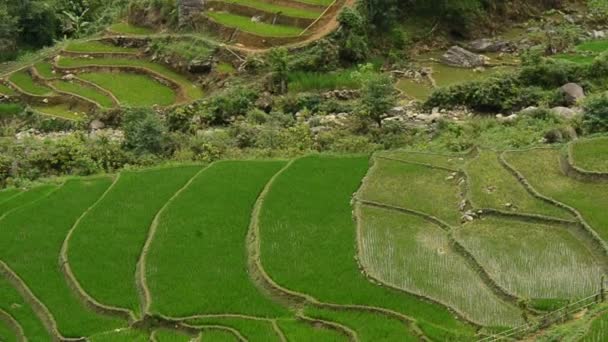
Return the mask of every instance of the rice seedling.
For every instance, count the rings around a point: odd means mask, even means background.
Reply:
[[[0,103],[0,118],[10,117],[11,116],[16,115],[22,112],[24,109],[23,105],[19,103]]]
[[[575,164],[579,167],[589,171],[608,172],[608,137],[603,137],[599,138],[579,140],[574,143],[571,148],[572,154]]]
[[[535,189],[543,194],[577,209],[585,219],[604,240],[608,240],[608,212],[605,207],[608,202],[608,183],[588,183],[575,180],[566,176],[561,172],[559,158],[559,151],[550,149],[538,149],[529,151],[507,153],[506,158],[509,163],[523,174]]]
[[[146,35],[154,33],[152,29],[144,27],[140,27],[129,24],[125,22],[122,22],[111,25],[109,28],[110,31],[117,33],[136,35]]]
[[[28,72],[24,70],[20,70],[10,75],[9,80],[18,87],[24,91],[30,94],[41,96],[46,96],[52,94],[52,89],[45,86],[36,82]]]
[[[0,276],[0,310],[5,312],[12,316],[19,324],[23,328],[25,337],[31,341],[51,341],[51,337],[26,301],[6,279]],[[4,336],[0,330],[0,341],[3,337],[7,339],[9,338]]]
[[[279,342],[281,341],[280,337],[274,329],[273,329],[271,321],[249,319],[234,317],[221,317],[215,318],[211,317],[209,318],[199,318],[187,321],[188,323],[195,326],[210,325],[229,327],[239,331],[249,342],[270,342],[274,341]]]
[[[35,295],[47,306],[57,323],[59,331],[67,337],[76,337],[87,336],[119,327],[123,322],[116,319],[101,316],[85,308],[66,283],[58,262],[59,255],[63,241],[77,218],[101,196],[111,184],[111,179],[107,177],[92,179],[70,179],[60,188],[49,196],[12,212],[5,216],[0,223],[3,228],[0,232],[0,258],[19,275]]]
[[[210,11],[205,14],[215,21],[227,27],[236,28],[243,31],[262,36],[271,37],[297,37],[303,30],[302,28],[283,25],[274,25],[261,22],[253,22],[250,17],[242,16],[226,12],[214,12]]]
[[[608,312],[602,312],[598,317],[593,320],[589,329],[585,335],[580,341],[583,342],[601,342],[605,341],[608,337]]]
[[[461,216],[459,205],[461,201],[458,176],[449,171],[434,169],[424,166],[376,158],[374,167],[370,171],[359,192],[359,197],[362,199],[415,210],[434,216],[452,225],[459,225]]]
[[[324,328],[320,326],[311,324],[298,320],[281,320],[276,322],[288,341],[304,341],[327,342],[344,342],[348,341],[348,337],[335,330]]]
[[[513,326],[523,323],[520,310],[500,300],[492,292],[483,282],[476,272],[467,265],[465,260],[452,249],[446,232],[421,218],[378,208],[362,207],[360,227],[361,231],[361,240],[360,261],[370,275],[388,284],[413,293],[435,299],[455,309],[474,321],[486,326]]]
[[[128,328],[124,328],[120,329],[112,330],[91,336],[88,340],[91,342],[146,342],[150,341],[148,335],[141,331]]]
[[[532,196],[514,176],[500,164],[496,153],[491,151],[481,151],[478,157],[470,162],[466,168],[469,175],[469,187],[471,199],[475,207],[482,208],[492,208],[500,210],[522,213],[536,214],[569,219],[573,219],[572,215],[565,210],[547,203]]]
[[[229,331],[221,329],[208,329],[201,332],[201,336],[200,341],[220,342],[239,342],[240,340],[235,334]]]
[[[313,307],[305,309],[305,314],[310,317],[340,324],[354,331],[357,335],[360,341],[419,341],[418,337],[411,333],[405,323],[394,318],[378,314],[361,311],[350,311],[340,310],[340,311],[323,308]]]
[[[0,205],[6,201],[9,200],[20,193],[22,191],[16,188],[8,188],[10,189],[0,190]]]
[[[17,95],[17,92],[11,88],[1,83],[0,84],[0,94],[11,96],[13,96]]]
[[[417,163],[457,170],[463,168],[470,159],[470,156],[463,154],[445,155],[441,154],[423,153],[412,152],[404,150],[394,150],[392,151],[384,151],[376,153],[377,156],[406,161],[412,163]]]
[[[86,109],[82,108],[78,106],[73,106],[69,104],[65,104],[49,105],[40,105],[30,106],[33,110],[41,114],[46,116],[50,116],[55,118],[76,121],[80,121],[86,119]]]
[[[216,314],[221,313],[242,314],[266,317],[278,317],[286,314],[287,310],[263,296],[248,277],[246,240],[252,208],[260,192],[267,182],[285,163],[281,161],[228,161],[214,164],[197,176],[187,189],[169,205],[160,218],[157,231],[150,248],[147,260],[146,275],[152,298],[151,312],[178,317],[200,314]],[[205,292],[204,296],[200,295],[201,291]]]
[[[101,303],[118,307],[130,309],[134,312],[140,312],[140,303],[134,275],[139,257],[154,217],[164,204],[201,169],[197,165],[192,167],[166,168],[141,172],[125,172],[101,201],[83,217],[74,231],[69,242],[68,259],[75,277],[91,296]]]
[[[96,40],[85,41],[71,42],[64,50],[72,52],[93,53],[135,53],[139,50],[136,48],[129,48],[117,46],[111,44]]]
[[[69,81],[58,80],[53,82],[52,84],[57,90],[78,95],[97,103],[103,107],[108,108],[114,107],[115,105],[111,98],[107,95],[92,87],[84,85],[83,84]]]
[[[149,76],[129,73],[86,73],[78,75],[80,78],[94,83],[114,94],[122,105],[136,106],[155,106],[153,105],[167,106],[176,102],[176,94],[172,89],[158,82]],[[137,88],[137,92],[132,90]]]
[[[40,76],[41,76],[47,79],[53,78],[58,76],[53,72],[53,67],[51,63],[47,62],[39,62],[34,65],[34,67]]]
[[[296,161],[277,178],[264,201],[260,218],[261,260],[266,271],[278,284],[291,290],[311,295],[322,301],[340,304],[357,304],[387,308],[416,317],[420,321],[427,321],[449,330],[467,335],[474,333],[471,328],[456,319],[445,308],[418,299],[410,295],[372,284],[360,273],[355,258],[356,232],[349,203],[368,168],[368,157],[348,157],[310,156]]]
[[[184,76],[160,64],[141,60],[139,59],[117,58],[77,58],[63,57],[59,59],[58,64],[61,67],[85,67],[95,65],[120,67],[129,66],[146,68],[162,75],[178,83],[186,92],[190,99],[197,99],[202,97],[202,90]]]
[[[535,299],[575,299],[591,295],[599,291],[602,269],[585,245],[564,228],[534,223],[493,218],[484,218],[473,222],[458,230],[456,236],[493,278],[507,290],[524,298]]]
[[[153,332],[153,336],[154,338],[150,341],[161,342],[190,342],[194,339],[190,336],[172,330],[164,329],[158,329]]]
[[[0,217],[16,209],[31,203],[42,198],[50,193],[57,188],[56,186],[50,185],[43,185],[31,189],[27,191],[11,194],[11,192],[7,192],[8,195],[5,197],[3,202],[0,198]]]
[[[281,5],[274,3],[266,2],[262,0],[229,0],[228,2],[242,5],[258,9],[266,12],[273,13],[280,13],[287,16],[294,17],[302,18],[315,19],[321,15],[322,10],[314,10],[295,7]]]

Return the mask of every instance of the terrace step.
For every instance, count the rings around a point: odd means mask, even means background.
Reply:
[[[208,12],[226,12],[235,15],[246,17],[248,21],[254,23],[254,19],[260,22],[273,25],[278,25],[298,27],[304,29],[312,24],[322,13],[322,11],[311,11],[279,6],[268,4],[259,0],[250,1],[244,0],[226,0],[222,1],[212,0],[207,3]]]

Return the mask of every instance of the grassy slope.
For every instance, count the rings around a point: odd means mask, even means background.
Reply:
[[[591,295],[599,290],[601,269],[587,248],[564,228],[492,218],[473,221],[458,231],[457,237],[496,281],[511,292],[525,298],[562,299],[572,299]]]
[[[92,87],[77,83],[73,82],[65,81],[54,81],[53,84],[54,87],[61,91],[76,94],[91,100],[99,104],[103,107],[108,108],[114,107],[114,103],[110,97],[96,89]]]
[[[80,74],[79,77],[92,82],[109,91],[116,96],[122,105],[139,106],[143,107],[156,105],[167,106],[176,102],[176,93],[170,88],[161,84],[149,76],[129,73],[110,74],[104,73],[87,73],[85,74]]]
[[[201,167],[183,167],[152,170],[141,172],[126,172],[121,175],[119,180],[101,202],[84,217],[74,232],[70,241],[68,257],[74,274],[89,294],[102,303],[124,308],[139,312],[140,304],[134,275],[141,251],[146,240],[149,229],[154,217],[163,205],[198,171]]]
[[[189,187],[172,203],[161,217],[155,239],[151,245],[148,260],[148,282],[152,295],[152,310],[166,315],[185,316],[196,314],[235,313],[274,317],[286,314],[285,309],[262,296],[249,278],[247,271],[246,237],[253,205],[258,195],[270,177],[283,166],[285,162],[269,161],[218,162],[199,175]],[[206,295],[200,296],[202,290]]]
[[[10,75],[9,80],[23,90],[31,94],[35,95],[44,96],[52,94],[52,89],[49,88],[34,81],[30,74],[23,70],[22,71],[18,71]]]
[[[58,264],[59,253],[63,242],[69,230],[79,216],[100,197],[110,184],[111,179],[105,177],[92,180],[70,180],[50,196],[9,214],[0,222],[3,228],[0,232],[0,258],[8,264],[28,285],[35,295],[46,304],[56,320],[60,331],[67,336],[87,336],[97,332],[111,329],[119,326],[121,322],[94,314],[83,306],[67,285]]]
[[[458,225],[460,221],[459,203],[461,199],[459,195],[458,177],[449,178],[452,172],[440,170],[418,165],[376,158],[374,166],[367,177],[365,183],[360,192],[361,199],[369,200],[420,211],[439,218],[451,225]]]
[[[16,92],[11,88],[1,83],[0,84],[0,94],[11,96],[13,96],[17,95],[17,92]]]
[[[51,337],[26,301],[7,280],[0,276],[0,309],[8,313],[20,324],[24,331],[26,338],[31,341],[51,341]],[[0,333],[0,340],[2,340],[2,336]]]
[[[73,107],[69,104],[65,103],[64,104],[52,105],[36,105],[30,106],[35,110],[39,112],[44,115],[70,120],[78,121],[82,120],[86,118],[86,114],[82,108],[78,107]]]
[[[238,331],[250,342],[279,342],[281,341],[279,337],[272,327],[272,323],[268,321],[261,321],[239,318],[225,317],[227,318],[201,318],[189,321],[189,323],[196,326],[201,325],[216,325],[234,328]],[[310,339],[312,336],[308,336]]]
[[[282,320],[278,322],[278,326],[286,337],[288,341],[304,341],[327,342],[344,342],[349,341],[347,337],[336,331],[316,326],[312,326],[308,323],[296,320]]]
[[[605,207],[608,202],[608,183],[584,183],[567,177],[560,171],[559,150],[538,149],[533,151],[507,153],[506,158],[510,164],[520,171],[537,190],[544,195],[552,197],[557,200],[576,208],[603,239],[608,240],[608,212]]]
[[[521,213],[536,214],[571,219],[573,218],[569,212],[535,198],[527,192],[525,188],[520,184],[514,176],[499,163],[498,157],[495,152],[487,151],[482,151],[479,156],[468,164],[466,169],[470,177],[469,180],[470,194],[472,201],[476,207],[483,208],[492,208],[507,211],[513,211]],[[505,206],[508,202],[514,206],[510,209]]]
[[[345,304],[370,305],[389,308],[431,323],[466,334],[471,334],[472,330],[457,320],[444,308],[421,301],[412,296],[377,286],[371,283],[359,272],[355,258],[355,226],[352,221],[350,200],[369,167],[367,157],[329,157],[311,156],[297,161],[276,180],[263,205],[260,224],[261,258],[266,270],[275,281],[287,288],[312,295],[323,301]],[[429,334],[432,327],[425,325]]]
[[[451,249],[447,233],[440,228],[418,217],[378,208],[361,207],[362,220],[361,225],[363,245],[361,251],[361,262],[369,273],[387,283],[399,288],[440,300],[481,324],[489,326],[515,326],[523,323],[520,311],[511,305],[506,304],[496,297],[472,269],[468,267],[465,260]]]
[[[403,322],[396,319],[371,313],[356,311],[336,311],[328,309],[318,308],[309,308],[304,312],[310,317],[338,323],[355,331],[360,341],[370,342],[381,341],[420,341],[417,337],[411,333]]]
[[[602,137],[602,138],[582,140],[577,141],[572,147],[574,161],[577,166],[589,171],[608,172],[608,137]]]
[[[184,88],[191,99],[196,99],[202,97],[202,91],[191,82],[184,76],[162,65],[156,63],[140,60],[142,59],[114,58],[96,58],[88,59],[78,58],[62,57],[57,64],[61,67],[84,67],[93,65],[110,66],[117,66],[115,67],[127,66],[144,67],[156,72],[178,83]]]
[[[47,62],[39,62],[34,65],[34,67],[40,76],[41,76],[47,79],[52,78],[59,76],[55,74],[53,72],[53,67],[51,63]]]

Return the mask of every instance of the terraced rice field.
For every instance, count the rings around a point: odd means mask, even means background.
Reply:
[[[119,175],[69,179],[32,188],[0,190],[0,341],[48,341],[71,337],[86,337],[91,341],[287,341],[420,341],[475,340],[487,333],[520,325],[526,319],[535,322],[541,317],[532,309],[547,310],[596,293],[608,264],[607,256],[593,232],[605,237],[605,183],[578,181],[561,173],[560,149],[542,149],[504,153],[484,151],[466,156],[428,155],[398,151],[370,156],[336,156],[314,155],[292,160],[223,161],[218,163],[124,172]],[[604,315],[590,320],[581,341],[603,341],[606,334]],[[599,145],[583,142],[575,147],[578,158],[584,160]],[[502,207],[503,201],[512,201],[518,208],[509,211]],[[572,207],[560,210],[548,197]],[[478,213],[478,206],[501,210]],[[470,196],[473,205],[459,205]],[[472,219],[460,219],[466,212]]]
[[[576,166],[588,171],[601,172],[608,173],[608,137],[600,137],[600,138],[580,140],[572,144],[570,152]]]

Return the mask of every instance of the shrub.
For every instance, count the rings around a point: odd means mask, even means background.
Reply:
[[[591,96],[584,102],[584,113],[583,122],[586,129],[590,132],[608,132],[608,94],[605,93]]]
[[[125,138],[124,146],[129,149],[140,155],[145,154],[160,154],[163,149],[163,141],[166,129],[157,114],[151,109],[138,108],[136,109],[130,109],[125,112],[125,116],[123,122],[123,127]]]
[[[360,114],[372,120],[380,126],[382,125],[382,120],[390,109],[395,106],[396,100],[395,91],[391,77],[385,74],[370,73],[364,78],[362,92],[362,97],[361,102],[363,109]]]
[[[208,124],[217,125],[227,124],[239,116],[244,116],[253,106],[258,97],[258,93],[254,89],[248,88],[236,88],[216,96],[207,103],[203,102],[200,109],[200,113],[203,118]]]

